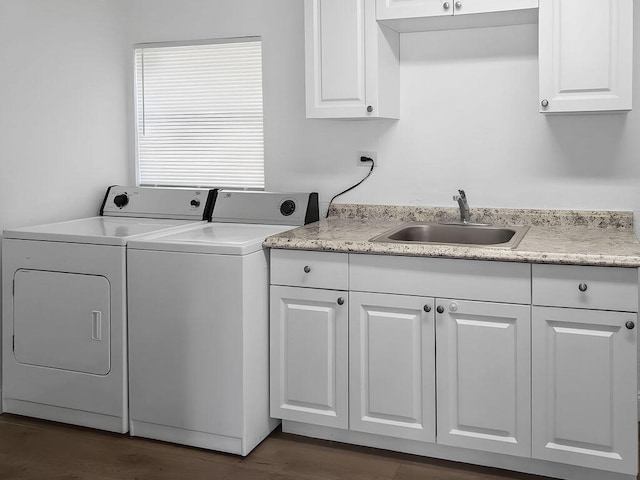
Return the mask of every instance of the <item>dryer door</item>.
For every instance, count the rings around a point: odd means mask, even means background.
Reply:
[[[14,356],[19,363],[105,376],[110,370],[110,285],[107,279],[101,276],[22,269],[17,271],[14,276]]]

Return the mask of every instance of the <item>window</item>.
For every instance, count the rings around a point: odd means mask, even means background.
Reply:
[[[259,38],[243,38],[186,45],[166,44],[144,44],[135,46],[136,84],[137,179],[139,185],[158,186],[221,187],[251,189],[264,189],[264,157],[261,42]]]

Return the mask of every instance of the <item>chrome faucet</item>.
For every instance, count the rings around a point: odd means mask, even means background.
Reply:
[[[465,192],[461,189],[458,189],[459,195],[454,195],[453,198],[454,201],[457,201],[460,209],[460,222],[466,224],[470,222],[470,211]]]

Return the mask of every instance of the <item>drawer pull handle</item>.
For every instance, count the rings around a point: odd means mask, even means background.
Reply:
[[[587,284],[583,283],[580,283],[578,287],[581,292],[586,292],[588,288]]]
[[[428,305],[424,305],[423,310],[428,313],[429,312],[430,312],[432,308],[431,306],[427,304]]]
[[[632,321],[627,321],[625,324],[626,328],[630,330],[634,329],[635,325],[636,324]]]
[[[439,314],[445,313],[444,312],[444,307],[440,305],[436,307],[436,309]]]
[[[345,301],[343,297],[339,297],[337,301],[338,305],[343,305]]]
[[[310,266],[306,265],[308,266],[304,266],[304,269],[303,269],[305,273],[310,273],[311,269]]]

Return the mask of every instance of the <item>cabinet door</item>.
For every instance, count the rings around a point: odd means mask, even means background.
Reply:
[[[441,16],[451,16],[453,13],[452,0],[376,0],[376,16],[378,20],[410,18]]]
[[[530,306],[437,299],[436,332],[438,340],[437,355],[437,401],[438,407],[437,442],[441,444],[527,457],[531,456],[530,393]]]
[[[349,116],[364,116],[367,107],[366,54],[365,43],[366,37],[365,0],[305,0],[305,37],[307,117],[314,118]]]
[[[544,307],[533,307],[532,349],[533,437],[532,453],[534,458],[635,475],[637,471],[637,413],[636,366],[637,328],[630,329],[624,324],[637,321],[637,314],[616,312]]]
[[[352,292],[350,298],[350,342],[349,346],[350,366],[350,430],[415,440],[435,442],[435,349],[433,299],[395,295]]]
[[[272,286],[270,312],[270,346],[271,416],[275,418],[346,429],[348,425],[348,292],[305,288]]]
[[[403,19],[472,14],[504,12],[538,8],[538,0],[376,0],[377,20]]]
[[[21,269],[16,271],[14,279],[14,297],[13,302],[14,354],[17,362],[24,364],[96,375],[106,375],[111,371],[110,282],[103,276]]]
[[[455,0],[450,3],[454,11],[454,15],[459,15],[489,13],[512,11],[527,9],[533,9],[538,8],[538,0]]]
[[[546,113],[630,110],[632,98],[633,0],[540,0],[539,23],[540,111]]]
[[[399,118],[399,34],[376,23],[375,0],[305,0],[305,28],[306,114],[307,118]]]

